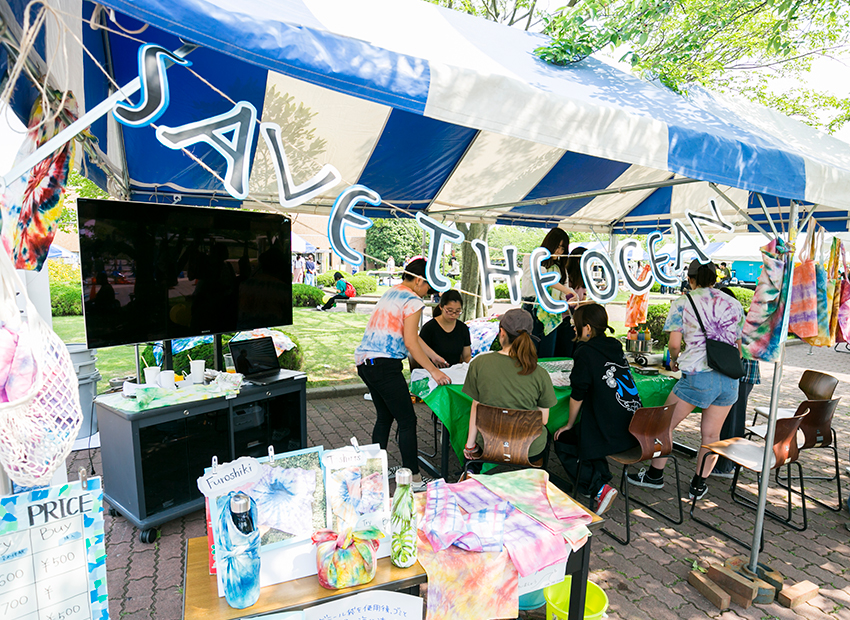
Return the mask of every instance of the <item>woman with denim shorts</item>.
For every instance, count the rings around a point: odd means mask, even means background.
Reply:
[[[701,446],[717,441],[725,419],[738,397],[738,380],[726,376],[708,366],[705,347],[706,334],[702,329],[690,302],[684,294],[672,304],[663,330],[670,332],[669,347],[671,370],[681,370],[682,377],[664,403],[675,405],[672,422],[674,429],[697,407],[702,408],[701,433]],[[717,282],[717,272],[714,263],[701,264],[695,259],[688,267],[689,294],[697,308],[710,338],[741,347],[743,308],[737,300],[712,287]],[[629,481],[638,486],[659,489],[663,487],[663,469],[667,459],[653,459],[650,469],[629,475]],[[702,470],[695,473],[690,485],[689,496],[701,499],[707,492],[706,479],[714,467],[717,456],[707,458]],[[706,450],[701,447],[697,456],[697,465],[701,463]],[[682,342],[686,347],[682,353]]]

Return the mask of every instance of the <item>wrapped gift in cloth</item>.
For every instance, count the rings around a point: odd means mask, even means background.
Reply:
[[[374,527],[356,531],[349,530],[338,534],[332,530],[319,530],[312,537],[313,543],[317,545],[317,564],[319,584],[328,589],[339,589],[371,582],[375,577],[377,566],[377,552],[379,545],[378,539],[384,536],[380,529]]]

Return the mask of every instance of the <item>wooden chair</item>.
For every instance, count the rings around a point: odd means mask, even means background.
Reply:
[[[802,505],[802,526],[795,525],[792,521],[792,490],[788,484],[788,516],[784,518],[767,509],[764,514],[778,521],[797,531],[804,531],[807,527],[807,518],[802,470],[797,460],[799,452],[796,434],[807,413],[799,416],[777,420],[770,469],[777,470],[785,464],[790,481],[791,464],[796,464],[800,475],[800,490]],[[708,450],[699,466],[699,472],[703,469],[706,459],[712,454],[723,456],[735,464],[735,471],[730,490],[733,501],[748,507],[755,508],[756,504],[750,500],[739,496],[736,492],[739,475],[742,467],[761,475],[766,445],[757,443],[745,438],[730,438],[702,446]],[[718,528],[694,515],[697,500],[695,496],[691,503],[690,516],[695,521],[749,549],[751,545],[731,535],[728,531]],[[763,547],[763,537],[760,545]]]
[[[626,535],[624,540],[604,527],[602,531],[622,545],[628,545],[630,541],[630,503],[634,502],[648,511],[677,525],[683,523],[684,518],[681,500],[681,490],[679,476],[678,460],[672,453],[672,417],[674,410],[674,404],[665,406],[642,408],[636,411],[629,425],[629,432],[638,440],[638,446],[626,451],[608,456],[608,458],[622,465],[620,488],[624,499],[625,525]],[[645,503],[630,497],[627,472],[628,466],[659,457],[665,457],[673,460],[675,468],[675,476],[677,491],[675,496],[679,514],[678,519],[668,516]],[[579,459],[576,479],[573,494],[577,493],[582,461]]]
[[[800,425],[797,435],[797,443],[799,451],[811,449],[827,449],[832,451],[834,464],[834,474],[830,476],[808,476],[809,480],[821,480],[830,481],[835,480],[837,485],[837,505],[833,506],[811,496],[807,498],[834,512],[840,512],[843,506],[836,433],[831,424],[840,398],[829,400],[806,400],[799,405],[796,411],[797,416],[806,414]],[[747,427],[748,433],[764,438],[766,431],[766,423],[761,425]],[[780,477],[780,473],[777,468],[775,475],[777,484],[788,489],[788,479]]]
[[[529,448],[536,438],[547,432],[542,421],[542,413],[538,410],[520,410],[500,408],[479,404],[477,409],[476,426],[482,437],[483,446],[479,446],[479,453],[465,463],[462,479],[466,479],[471,464],[478,463],[487,463],[522,468],[527,467],[542,468],[546,463],[549,445],[548,432],[546,446],[543,456],[532,462],[529,453]]]
[[[838,379],[828,374],[812,370],[806,370],[801,377],[798,386],[805,396],[807,400],[813,401],[820,400],[829,400],[833,398],[834,392],[838,384]],[[755,425],[759,416],[768,417],[769,407],[758,406],[754,408],[754,416],[752,424]],[[789,418],[795,416],[796,410],[792,408],[778,408],[777,413],[777,418]]]

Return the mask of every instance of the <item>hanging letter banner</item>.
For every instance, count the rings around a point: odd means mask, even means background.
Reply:
[[[452,281],[442,275],[440,270],[441,262],[441,250],[445,242],[461,243],[464,238],[462,233],[456,229],[451,228],[440,223],[422,213],[417,213],[416,218],[418,224],[424,231],[429,232],[429,245],[426,278],[429,284],[434,290],[441,292],[451,289]]]
[[[79,481],[35,490],[0,498],[0,610],[3,620],[59,619],[66,620],[100,620],[109,616],[106,577],[106,553],[104,543],[103,496],[100,478],[90,478],[85,489]]]
[[[152,44],[145,44],[139,48],[138,59],[141,88],[140,102],[135,106],[122,101],[117,102],[113,109],[113,115],[122,124],[133,127],[147,126],[157,120],[165,111],[169,104],[169,91],[167,79],[167,61],[184,66],[191,66],[191,62],[176,55],[172,52],[160,46]]]
[[[568,304],[564,301],[556,301],[548,294],[548,287],[560,281],[560,276],[559,272],[544,272],[541,265],[543,261],[547,260],[551,255],[548,249],[540,247],[534,250],[529,257],[532,277],[535,293],[538,301],[545,311],[554,314],[560,314],[567,310]]]
[[[340,193],[333,205],[328,224],[328,237],[332,250],[343,260],[352,265],[360,266],[364,260],[363,254],[354,250],[348,243],[345,234],[345,227],[350,226],[360,229],[368,229],[374,224],[370,218],[357,214],[352,211],[356,204],[363,202],[378,207],[381,203],[380,195],[363,185],[353,185]]]
[[[657,282],[663,286],[671,287],[678,286],[680,282],[677,277],[666,274],[662,268],[673,260],[669,254],[656,254],[656,244],[662,241],[664,235],[659,231],[654,231],[647,236],[647,251],[651,269],[651,273]]]
[[[489,248],[483,240],[475,240],[470,243],[478,256],[482,288],[482,302],[486,305],[493,305],[495,300],[494,279],[503,279],[507,281],[511,303],[517,306],[520,302],[520,280],[521,272],[516,263],[517,251],[516,246],[505,246],[503,249],[505,266],[494,265],[489,259]]]
[[[636,295],[641,295],[649,291],[653,284],[652,272],[642,284],[633,278],[626,264],[628,250],[638,248],[638,242],[633,239],[627,239],[622,242],[618,249],[618,254],[617,258],[618,266],[626,288],[632,293]]]
[[[608,303],[616,297],[618,286],[617,272],[608,255],[601,251],[592,249],[587,251],[582,255],[580,266],[586,286],[587,295],[596,302],[602,304]],[[600,290],[596,281],[593,276],[593,263],[600,263],[604,272],[605,289]]]

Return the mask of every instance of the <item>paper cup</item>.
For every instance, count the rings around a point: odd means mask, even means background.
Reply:
[[[158,366],[144,368],[145,384],[154,386],[158,385],[159,376],[161,371]]]
[[[160,372],[159,379],[159,384],[161,388],[168,389],[175,389],[175,374],[173,370],[164,370]]]
[[[190,377],[192,384],[203,384],[204,382],[205,360],[191,360],[190,363],[190,370],[191,368]]]

